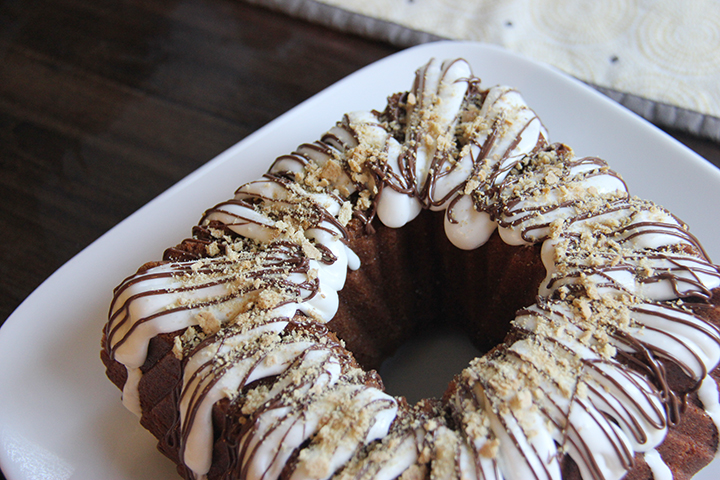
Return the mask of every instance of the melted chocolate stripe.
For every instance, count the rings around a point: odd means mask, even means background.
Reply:
[[[527,244],[547,240],[549,256],[542,259],[555,270],[546,282],[553,300],[539,297],[536,305],[520,312],[515,324],[519,342],[532,339],[552,362],[544,367],[510,350],[472,365],[455,394],[476,402],[478,418],[487,420],[493,413],[517,450],[526,452],[525,465],[536,479],[551,476],[551,460],[542,458],[544,445],[533,443],[515,410],[498,413],[504,395],[491,378],[478,377],[482,372],[500,376],[504,368],[519,372],[531,364],[543,403],[535,403],[565,447],[571,448],[582,471],[594,478],[618,475],[618,469],[631,469],[634,455],[631,439],[652,449],[660,431],[677,421],[686,393],[670,390],[665,367],[674,364],[699,384],[718,355],[694,349],[720,345],[719,330],[653,299],[658,292],[709,299],[720,275],[682,222],[649,203],[629,198],[625,183],[604,161],[594,157],[575,159],[570,149],[560,144],[548,145],[542,124],[513,89],[479,90],[475,76],[450,77],[459,60],[419,68],[410,94],[398,101],[392,122],[375,113],[364,116],[347,115],[316,143],[300,145],[296,152],[278,158],[262,182],[237,189],[236,197],[207,211],[200,223],[209,223],[214,214],[233,225],[260,225],[260,236],[274,238],[286,214],[303,229],[347,240],[347,231],[332,213],[358,198],[358,193],[371,192],[371,208],[351,215],[369,223],[384,186],[412,198],[425,208],[447,206],[449,224],[459,224],[452,211],[473,208],[502,228],[501,235],[516,235]],[[121,342],[137,333],[140,325],[161,320],[167,314],[208,307],[220,309],[252,290],[283,294],[267,307],[294,306],[277,314],[285,318],[321,292],[320,277],[310,277],[310,261],[295,240],[283,238],[284,247],[269,252],[261,268],[239,273],[219,273],[231,264],[209,261],[198,268],[157,276],[158,289],[138,276],[129,278],[116,290],[106,329],[106,349],[115,354],[119,332],[127,331]],[[244,425],[234,427],[239,433],[232,471],[245,476],[262,451],[268,466],[283,461],[279,449],[268,453],[264,441],[290,442],[290,427],[310,428],[306,422],[317,413],[289,399],[297,385],[289,381],[315,347],[292,359],[294,345],[305,337],[284,337],[251,362],[244,346],[224,363],[197,360],[197,368],[185,378],[189,389],[180,396],[190,404],[182,444],[201,421],[196,416],[217,383],[243,361],[243,384],[267,356],[277,352],[287,369],[271,381],[236,397],[239,404],[254,395],[268,395]],[[396,405],[389,397],[372,397],[344,367],[340,378],[319,393],[299,392],[317,401],[331,390],[355,388],[351,394],[362,401],[358,408],[372,416]],[[133,306],[155,295],[179,295],[191,293],[190,304],[159,312],[135,314]],[[335,244],[307,239],[318,269],[340,262]],[[566,406],[561,382],[553,378],[550,370],[563,364],[581,372]],[[229,349],[231,335],[224,330],[184,349],[185,359],[206,348]],[[291,180],[336,175],[337,165],[343,170],[342,196],[329,192],[334,186],[297,185]],[[611,311],[601,316],[596,290],[605,302],[620,301],[637,316],[627,326]],[[467,84],[461,109],[451,112],[437,108],[450,95],[448,84]],[[514,467],[473,452],[477,473]],[[313,377],[300,382],[301,391],[334,376],[334,365],[326,363]],[[389,143],[405,135],[397,166],[388,164]],[[592,435],[601,436],[608,465],[598,463]],[[454,472],[460,477],[464,444],[454,443]],[[240,228],[217,244],[207,243],[205,249],[231,248]],[[322,448],[324,439],[314,436],[299,447],[309,453]],[[463,423],[460,397],[451,400],[457,425]],[[447,149],[431,147],[446,133],[455,134]],[[567,327],[562,341],[544,328],[556,329],[561,319]],[[371,138],[372,158],[362,159],[364,138]],[[475,446],[499,437],[484,432],[476,440]],[[661,322],[676,322],[678,331],[664,331]],[[591,435],[581,435],[577,422],[586,422]],[[437,431],[425,431],[425,442],[439,438]],[[330,462],[338,453],[338,444],[323,457]],[[302,463],[296,459],[282,473],[289,474]],[[219,287],[231,289],[227,296],[209,292]],[[216,277],[194,284],[191,275]],[[644,341],[637,335],[641,328],[654,336]],[[267,312],[259,323],[278,320]],[[606,389],[616,391],[618,401],[608,398]],[[316,194],[333,207],[322,208]],[[586,255],[587,248],[598,249],[597,255]],[[471,179],[459,178],[468,167]],[[460,164],[460,150],[470,154]],[[465,118],[479,111],[483,118]],[[472,202],[458,200],[469,193]],[[480,132],[482,120],[490,128]],[[333,356],[345,352],[339,345]],[[362,441],[347,448],[361,448]],[[456,126],[471,119],[472,125]]]

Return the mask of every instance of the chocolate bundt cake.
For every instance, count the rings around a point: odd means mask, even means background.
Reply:
[[[265,176],[240,187],[233,198],[208,210],[187,240],[166,250],[162,261],[146,264],[116,288],[103,336],[101,355],[109,377],[122,391],[123,402],[157,438],[159,449],[177,464],[179,473],[187,479],[639,479],[690,478],[715,456],[720,415],[715,370],[720,359],[720,275],[686,225],[661,207],[630,195],[621,177],[599,158],[577,158],[565,144],[549,143],[547,130],[515,89],[500,86],[484,88],[464,60],[431,61],[418,70],[411,90],[391,96],[384,110],[350,113],[319,140],[276,159]],[[386,393],[374,369],[412,334],[436,326],[461,328],[485,353],[456,375],[442,398],[423,400],[414,405]]]

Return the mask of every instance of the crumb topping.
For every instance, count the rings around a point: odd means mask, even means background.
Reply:
[[[174,251],[184,259],[146,268],[117,288],[106,333],[108,354],[139,370],[149,338],[140,338],[137,332],[174,333],[172,353],[184,365],[180,400],[181,457],[194,476],[205,476],[212,460],[212,406],[224,399],[238,412],[237,471],[260,464],[267,479],[294,472],[299,478],[378,478],[390,471],[400,479],[481,476],[500,467],[517,469],[519,479],[532,476],[534,467],[556,472],[561,454],[568,453],[598,478],[619,477],[632,466],[635,445],[652,446],[660,442],[685,396],[698,386],[719,358],[720,333],[683,303],[683,298],[709,298],[720,276],[686,226],[661,206],[630,196],[622,178],[602,159],[577,156],[566,144],[550,143],[540,121],[515,90],[505,87],[482,88],[462,61],[421,68],[412,91],[391,96],[384,112],[349,113],[319,141],[279,158],[263,178],[240,187],[233,198],[207,211],[198,226],[197,235]],[[542,258],[548,272],[534,303],[516,314],[508,343],[473,361],[456,377],[443,400],[410,406],[384,393],[376,373],[362,370],[342,343],[325,326],[334,316],[338,293],[354,255],[346,246],[348,225],[355,219],[367,224],[382,209],[386,188],[400,194],[407,206],[446,210],[446,224],[461,226],[483,221],[512,245],[542,244]],[[666,361],[678,367],[695,386],[684,392],[671,391],[666,378]],[[505,455],[536,456],[525,465],[508,465]]]

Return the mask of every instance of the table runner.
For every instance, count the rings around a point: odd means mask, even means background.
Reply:
[[[550,64],[596,88],[653,123],[720,141],[720,0],[385,0],[245,0],[336,29],[388,42],[401,47],[442,39],[479,41],[499,45],[524,56]]]

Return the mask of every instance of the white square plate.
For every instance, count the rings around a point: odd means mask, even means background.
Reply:
[[[121,406],[119,392],[106,378],[99,357],[101,332],[114,286],[146,261],[158,259],[164,249],[188,236],[204,209],[231,196],[238,185],[260,176],[276,156],[292,151],[298,144],[316,139],[347,111],[383,108],[387,95],[410,88],[415,70],[430,58],[465,57],[486,86],[501,83],[517,87],[547,126],[553,141],[561,141],[573,147],[578,155],[595,155],[604,158],[625,177],[632,194],[657,201],[688,223],[714,259],[720,258],[720,227],[717,221],[720,202],[720,171],[669,136],[587,86],[552,69],[494,47],[475,43],[440,42],[411,48],[370,65],[334,85],[268,124],[194,172],[111,230],[54,273],[10,316],[0,331],[0,465],[8,480],[65,479],[177,479],[173,465],[154,449],[154,439],[138,425],[137,420]],[[720,476],[720,465],[717,461],[695,478],[713,480]]]

